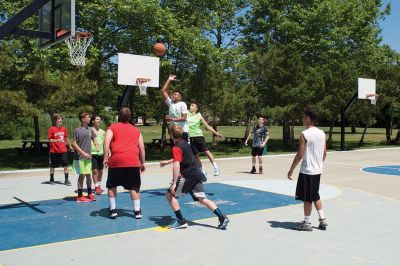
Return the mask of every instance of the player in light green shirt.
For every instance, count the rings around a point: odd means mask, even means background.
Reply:
[[[189,129],[190,142],[192,149],[195,148],[199,152],[196,156],[197,163],[200,167],[203,173],[203,180],[206,174],[202,168],[201,163],[199,156],[199,153],[202,152],[205,154],[213,165],[214,169],[214,176],[220,175],[220,170],[214,158],[206,144],[204,136],[201,127],[202,124],[205,127],[215,135],[223,139],[223,135],[214,130],[205,120],[199,111],[199,104],[193,101],[190,106],[190,112],[189,110],[187,121],[188,121]]]
[[[104,169],[103,160],[103,146],[105,135],[105,131],[100,128],[101,122],[101,117],[98,115],[93,115],[91,118],[92,131],[96,134],[96,138],[95,138],[97,142],[99,147],[99,151],[97,151],[95,146],[93,142],[92,143],[91,151],[92,159],[92,174],[93,182],[95,185],[95,193],[98,195],[102,194],[103,190],[101,188],[101,184],[103,173],[103,167]]]

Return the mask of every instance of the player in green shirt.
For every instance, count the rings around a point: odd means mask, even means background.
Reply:
[[[92,129],[96,136],[96,140],[99,147],[99,151],[97,151],[95,146],[92,141],[91,151],[92,159],[91,157],[92,163],[92,174],[93,182],[95,186],[95,193],[98,195],[102,194],[103,190],[101,188],[101,184],[103,173],[103,167],[104,169],[103,160],[103,146],[105,135],[105,131],[100,128],[101,122],[101,117],[98,115],[93,115],[91,118],[91,123]]]
[[[203,183],[206,179],[206,174],[201,166],[201,162],[199,156],[200,151],[203,152],[208,158],[213,165],[214,169],[214,176],[218,176],[220,174],[220,170],[214,158],[206,144],[204,136],[201,128],[201,124],[218,137],[223,138],[223,135],[214,130],[205,120],[199,111],[199,104],[193,101],[190,105],[190,110],[188,114],[187,121],[188,121],[189,129],[190,143],[193,148],[197,149],[198,152],[196,156],[197,163],[200,167],[203,173]]]

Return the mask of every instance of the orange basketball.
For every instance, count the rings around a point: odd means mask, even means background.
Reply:
[[[163,56],[166,52],[166,48],[164,44],[159,42],[155,44],[153,48],[153,53],[158,56]]]

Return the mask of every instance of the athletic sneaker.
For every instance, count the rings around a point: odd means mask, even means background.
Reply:
[[[103,188],[102,190],[100,186],[96,186],[95,188],[95,192],[97,195],[101,195],[104,191]]]
[[[259,174],[263,174],[263,169],[260,165],[259,170]]]
[[[201,174],[201,178],[203,183],[207,182],[207,173],[204,171],[202,171]]]
[[[140,209],[139,211],[134,211],[134,218],[137,219],[141,219],[142,218],[142,214]]]
[[[250,172],[251,174],[255,174],[256,172],[256,168],[254,166]]]
[[[183,229],[188,227],[188,223],[187,223],[186,219],[181,219],[183,220],[175,220],[168,225],[167,227],[170,229]]]
[[[313,229],[311,223],[307,223],[304,221],[303,221],[299,223],[293,227],[294,230],[303,231],[312,231]]]
[[[219,219],[219,221],[218,228],[221,229],[226,229],[227,226],[230,220],[229,220],[227,216],[224,216],[223,219]]]
[[[96,199],[94,195],[95,194],[89,193],[91,194],[88,194],[87,198],[91,200],[92,201],[96,201]]]
[[[111,209],[113,210],[109,210],[109,218],[116,218],[118,215],[116,209]]]
[[[220,171],[219,167],[215,167],[214,170],[214,176],[216,176],[220,175]]]
[[[92,200],[82,195],[81,197],[77,197],[76,202],[81,202],[85,203],[92,202]]]
[[[72,185],[70,181],[69,180],[65,180],[64,183],[64,185],[69,186],[71,186]]]
[[[326,221],[326,219],[319,219],[319,224],[318,228],[321,230],[326,230],[326,228],[328,225]]]

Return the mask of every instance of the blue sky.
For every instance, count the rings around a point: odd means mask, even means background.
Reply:
[[[392,48],[398,52],[400,52],[400,29],[399,31],[400,25],[400,0],[386,0],[382,2],[386,3],[391,2],[391,15],[387,16],[385,20],[380,22],[381,28],[382,26],[382,31],[381,36],[382,34],[383,39],[382,43],[390,45]]]

